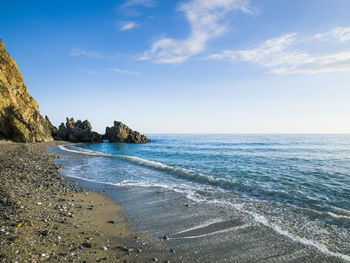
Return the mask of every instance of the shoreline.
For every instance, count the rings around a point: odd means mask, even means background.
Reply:
[[[123,208],[123,212],[130,223],[131,229],[138,233],[142,233],[161,245],[158,250],[151,252],[159,259],[167,258],[174,262],[305,262],[348,262],[346,255],[335,253],[323,249],[323,247],[304,239],[293,236],[275,226],[265,222],[264,218],[250,210],[238,209],[214,202],[204,202],[188,199],[186,194],[175,191],[171,189],[153,186],[123,185],[93,181],[86,178],[70,177],[70,169],[79,171],[83,167],[84,174],[88,172],[90,179],[95,173],[98,178],[100,173],[104,173],[103,169],[95,169],[100,157],[106,162],[100,168],[111,166],[118,166],[125,165],[130,170],[129,164],[107,156],[84,155],[76,151],[63,151],[59,149],[54,152],[67,156],[58,162],[68,167],[67,178],[92,191],[103,192]],[[146,248],[143,255],[147,255],[150,249]]]
[[[340,259],[320,252],[311,247],[292,240],[277,233],[270,228],[255,222],[251,222],[250,216],[215,205],[191,202],[184,195],[157,187],[149,187],[117,186],[68,177],[59,172],[60,166],[52,160],[59,158],[60,152],[54,153],[48,151],[48,147],[57,146],[65,142],[27,144],[23,143],[0,142],[0,206],[1,210],[0,233],[0,262],[171,262],[333,262],[345,262]],[[65,158],[78,153],[69,153]]]
[[[142,257],[140,246],[144,241],[135,233],[129,230],[129,225],[122,213],[121,208],[107,196],[96,192],[86,192],[83,188],[79,188],[69,180],[65,180],[59,173],[60,166],[52,161],[60,156],[47,151],[47,147],[59,145],[63,142],[41,143],[15,143],[1,141],[0,146],[0,190],[1,200],[0,205],[1,209],[0,226],[0,262],[126,262],[130,261],[147,262],[151,261]]]

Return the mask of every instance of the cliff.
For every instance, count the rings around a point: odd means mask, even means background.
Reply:
[[[0,137],[20,142],[47,142],[53,140],[48,121],[43,118],[40,113],[36,101],[30,96],[24,83],[23,78],[19,70],[15,61],[6,51],[3,43],[0,38]]]

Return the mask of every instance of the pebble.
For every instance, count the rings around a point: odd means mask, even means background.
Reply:
[[[101,246],[100,249],[106,251],[104,250],[108,250],[108,248],[103,246]]]
[[[44,230],[40,232],[40,235],[45,236],[49,235],[50,231],[48,230]]]
[[[91,243],[89,242],[85,242],[81,245],[87,248],[91,248],[95,246]]]

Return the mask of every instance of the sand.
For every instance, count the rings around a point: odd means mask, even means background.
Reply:
[[[60,157],[46,151],[47,147],[58,143],[27,144],[0,142],[0,262],[149,262],[150,258],[142,258],[141,248],[144,243],[148,242],[128,229],[128,224],[121,212],[121,208],[114,202],[104,195],[79,189],[72,183],[67,181],[58,174],[59,166],[51,160]]]

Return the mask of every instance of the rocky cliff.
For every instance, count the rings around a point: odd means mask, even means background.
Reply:
[[[66,125],[63,124],[65,123],[61,123],[58,130],[57,136],[55,136],[55,139],[60,139],[72,142],[76,142],[95,143],[102,142],[102,136],[96,132],[92,131],[92,127],[89,121],[86,120],[82,122],[83,121],[78,120],[75,122],[73,118],[69,119],[70,118],[66,118]]]
[[[0,137],[20,142],[45,142],[53,140],[48,122],[41,115],[38,109],[38,105],[34,99],[30,96],[24,83],[23,78],[19,71],[16,63],[7,52],[2,41],[0,39]]]
[[[121,122],[117,121],[114,121],[114,126],[106,128],[106,133],[103,137],[111,142],[116,142],[137,143],[146,143],[151,141],[144,135],[141,135],[138,131],[134,131],[127,126]]]

